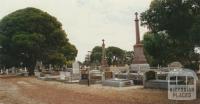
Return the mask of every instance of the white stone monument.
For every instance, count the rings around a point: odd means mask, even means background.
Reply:
[[[1,74],[3,74],[3,70],[1,68]]]
[[[78,62],[76,60],[72,65],[72,69],[71,80],[75,80],[73,81],[78,80],[80,79],[80,67]]]
[[[15,67],[13,67],[11,68],[12,74],[15,74]]]
[[[80,70],[79,63],[75,61],[72,66],[72,73],[75,74],[80,74]]]
[[[69,79],[71,76],[70,77],[71,73],[69,72],[60,71],[60,79],[62,80],[66,80],[67,77]]]
[[[53,71],[53,68],[51,64],[49,64],[49,70],[50,72]]]
[[[6,74],[8,75],[9,74],[9,70],[7,68],[6,70]]]
[[[61,80],[65,80],[65,76],[66,78],[65,73],[66,72],[62,72],[61,70],[60,74],[60,78]]]

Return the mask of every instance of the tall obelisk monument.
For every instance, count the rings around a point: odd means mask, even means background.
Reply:
[[[139,23],[138,14],[136,11],[135,16],[135,24],[136,38],[136,44],[134,46],[134,57],[133,61],[132,66],[136,68],[141,67],[145,66],[143,67],[149,67],[149,63],[148,65],[146,58],[144,54],[143,45],[140,40],[140,36]]]

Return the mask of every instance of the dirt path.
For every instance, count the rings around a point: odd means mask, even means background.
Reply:
[[[99,85],[93,85],[89,87],[84,85],[72,84],[65,84],[60,82],[48,81],[44,81],[38,80],[34,78],[28,77],[30,78],[0,78],[0,104],[167,104],[171,103],[167,98],[167,91],[138,88],[135,87],[119,89],[120,88],[103,87]],[[186,104],[199,104],[200,100],[199,98],[198,100],[191,102],[183,102]]]

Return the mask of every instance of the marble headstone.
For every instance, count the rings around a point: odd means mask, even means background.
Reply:
[[[72,66],[72,73],[75,74],[79,74],[80,72],[79,63],[75,61]]]

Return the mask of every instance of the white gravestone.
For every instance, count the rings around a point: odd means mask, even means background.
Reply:
[[[7,68],[6,70],[6,74],[8,75],[9,74],[9,70]]]
[[[72,66],[73,66],[72,73],[75,74],[79,74],[80,73],[79,64],[79,63],[75,61]]]
[[[65,80],[65,79],[70,77],[70,72],[66,72],[60,71],[60,78],[61,80]]]
[[[1,74],[3,74],[3,70],[1,68]]]
[[[15,67],[13,67],[11,68],[12,74],[15,74]]]
[[[28,72],[26,66],[25,68],[25,72]]]
[[[60,72],[60,78],[61,80],[65,80],[65,72]]]
[[[49,65],[49,71],[52,71],[53,69],[52,65],[50,63]]]

